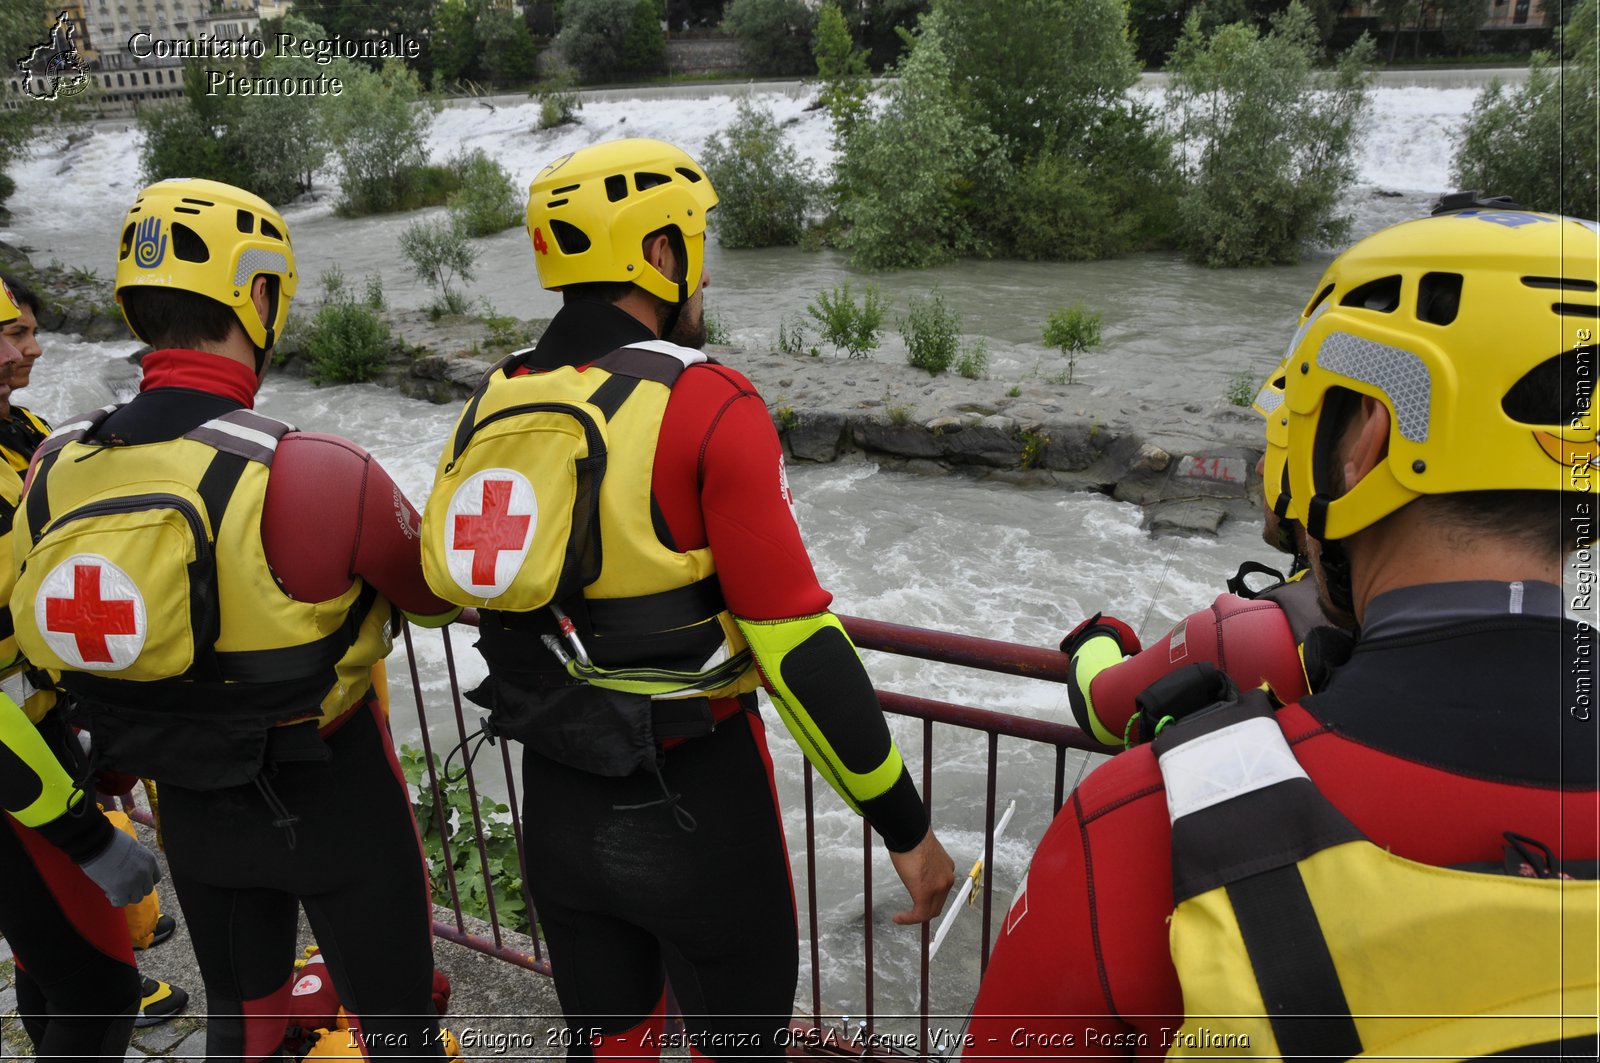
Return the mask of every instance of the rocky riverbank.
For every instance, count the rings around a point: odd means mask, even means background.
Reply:
[[[1025,488],[1095,491],[1145,507],[1147,526],[1156,533],[1213,534],[1227,518],[1254,520],[1259,510],[1259,480],[1254,471],[1262,450],[1260,418],[1248,409],[1211,399],[1164,406],[1119,396],[1106,387],[1056,383],[1037,376],[1019,380],[968,379],[952,374],[936,376],[902,363],[712,346],[707,351],[748,375],[761,392],[792,460],[818,462],[874,460],[925,475],[963,474]],[[385,315],[397,337],[378,383],[436,403],[462,402],[492,364],[510,350],[482,320],[468,316],[435,320],[420,311],[387,311]],[[310,367],[292,336],[283,346],[282,372],[308,376]],[[542,332],[545,321],[527,321],[506,330],[529,343]]]
[[[969,475],[1022,488],[1095,491],[1144,507],[1147,528],[1156,533],[1213,534],[1227,518],[1254,520],[1259,510],[1259,480],[1254,470],[1262,449],[1260,419],[1249,410],[1215,399],[1162,404],[1128,398],[1100,385],[1057,383],[1034,375],[1021,380],[967,379],[950,373],[934,377],[909,365],[883,360],[801,355],[713,346],[708,351],[748,375],[762,394],[792,460],[815,462],[874,460],[924,475]],[[472,315],[434,319],[422,311],[383,311],[395,338],[377,383],[438,404],[463,402],[487,368],[515,346],[536,340],[545,321],[488,321]],[[0,244],[0,269],[17,270],[45,301],[40,327],[102,341],[130,338],[111,297],[109,279],[55,266],[34,268],[18,250]],[[301,327],[279,344],[277,371],[310,376]]]

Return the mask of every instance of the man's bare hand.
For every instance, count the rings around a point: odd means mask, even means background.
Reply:
[[[904,925],[927,923],[940,913],[955,880],[953,861],[930,828],[922,841],[911,850],[901,853],[890,852],[890,858],[897,873],[911,896],[914,906],[912,910],[895,913],[893,923]]]

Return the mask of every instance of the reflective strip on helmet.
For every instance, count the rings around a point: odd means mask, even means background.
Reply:
[[[1426,364],[1419,356],[1407,350],[1342,332],[1335,332],[1325,338],[1318,350],[1317,361],[1321,368],[1377,388],[1391,403],[1395,412],[1399,433],[1413,443],[1424,443],[1429,435],[1432,379]]]

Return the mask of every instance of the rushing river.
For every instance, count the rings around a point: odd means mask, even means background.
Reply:
[[[1105,606],[1136,625],[1147,640],[1213,597],[1241,561],[1266,555],[1251,526],[1231,521],[1216,539],[1153,539],[1141,530],[1139,509],[1093,495],[993,486],[959,478],[921,478],[850,463],[790,469],[797,513],[822,581],[843,613],[1048,647],[1083,616]],[[1278,270],[1203,271],[1165,254],[1096,263],[965,262],[930,271],[873,277],[893,308],[937,285],[964,319],[964,331],[987,340],[996,380],[1016,379],[1040,362],[1039,326],[1055,306],[1080,300],[1105,314],[1105,342],[1079,369],[1094,387],[1170,401],[1215,400],[1241,370],[1261,375],[1273,364],[1325,258]],[[29,247],[35,257],[111,273],[115,228],[138,185],[136,136],[122,123],[103,123],[65,155],[41,155],[17,167],[16,216],[0,238]],[[731,98],[631,101],[590,98],[576,127],[535,133],[536,106],[525,104],[449,108],[433,126],[434,155],[483,146],[525,183],[548,159],[591,140],[621,135],[660,135],[695,151],[735,113]],[[1420,213],[1447,184],[1451,144],[1477,88],[1379,87],[1350,206],[1357,235]],[[320,389],[298,380],[270,379],[259,408],[308,429],[340,432],[371,448],[420,508],[442,440],[457,412],[366,385]],[[712,244],[708,307],[740,345],[772,344],[779,321],[852,272],[839,255],[785,250],[726,252]],[[817,821],[825,1012],[850,1011],[861,1002],[859,820],[823,792]],[[320,271],[338,264],[351,279],[377,272],[397,306],[424,306],[432,296],[407,275],[396,242],[409,217],[336,219],[326,196],[286,210],[309,291]],[[44,360],[21,401],[55,420],[132,390],[138,372],[124,360],[133,347],[46,336]],[[1069,719],[1063,688],[1024,680],[995,678],[868,653],[868,669],[881,687],[1033,717]],[[935,825],[961,872],[982,852],[985,741],[941,727],[937,736]],[[1051,757],[1009,742],[1001,746],[1000,806],[1015,797],[1018,809],[987,879],[1002,912],[1049,817]],[[469,294],[526,319],[551,315],[556,299],[537,289],[525,233],[516,229],[478,242],[482,257]],[[910,1012],[916,1003],[916,934],[887,922],[904,899],[882,852],[876,856],[877,1005],[881,1013]],[[934,1011],[964,1016],[976,987],[978,916],[967,912],[933,968]],[[800,755],[768,709],[787,827],[805,911]],[[803,156],[828,164],[826,124],[804,93],[777,91],[766,95]],[[418,659],[438,743],[450,745],[442,649],[436,636],[420,633]],[[920,727],[895,727],[914,774],[921,771]],[[457,664],[465,687],[483,674],[477,655],[458,642]],[[415,744],[419,728],[397,695],[396,738]],[[901,357],[892,338],[881,357]],[[399,654],[390,675],[404,675]]]

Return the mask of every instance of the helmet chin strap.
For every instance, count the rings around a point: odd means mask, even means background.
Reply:
[[[667,339],[673,332],[690,296],[686,280],[678,281],[679,294],[678,301],[671,306],[662,323],[660,338]]]

